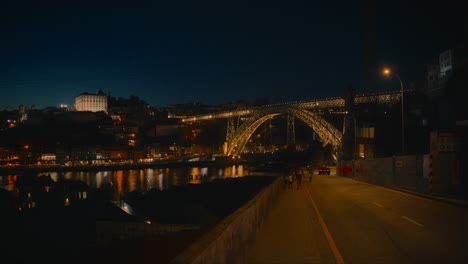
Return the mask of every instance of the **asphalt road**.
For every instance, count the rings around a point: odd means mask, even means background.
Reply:
[[[256,237],[246,256],[246,263],[401,263],[468,263],[468,208],[446,203],[391,189],[381,187],[339,176],[314,175],[311,183],[305,176],[302,188],[284,189],[277,202]]]

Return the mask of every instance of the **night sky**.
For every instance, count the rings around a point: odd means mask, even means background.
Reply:
[[[94,93],[100,90],[113,96],[127,98],[134,95],[155,107],[183,103],[219,104],[241,100],[252,101],[258,98],[267,98],[272,102],[279,102],[340,96],[350,84],[359,92],[400,89],[397,81],[376,79],[376,87],[365,87],[366,78],[373,73],[378,77],[378,69],[374,71],[365,65],[383,66],[390,65],[397,68],[400,76],[405,82],[423,78],[425,64],[436,59],[439,53],[455,45],[463,37],[462,8],[458,1],[416,1],[399,1],[381,1],[372,9],[372,1],[293,1],[124,1],[21,1],[12,0],[0,7],[0,87],[2,92],[0,108],[10,107],[16,109],[20,104],[42,108],[63,103],[73,106],[74,98],[84,92]]]

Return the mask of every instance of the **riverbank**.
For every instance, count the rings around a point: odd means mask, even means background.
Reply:
[[[144,169],[151,168],[156,169],[176,167],[205,167],[239,165],[243,165],[256,164],[256,161],[240,160],[230,160],[226,159],[220,160],[207,160],[195,161],[179,160],[173,159],[175,160],[166,160],[144,163],[124,163],[120,164],[88,165],[69,166],[61,165],[39,166],[4,166],[0,167],[0,174],[6,175],[11,174],[34,172],[40,173],[41,172],[47,172],[54,171],[58,172],[77,171],[109,171],[129,169]]]

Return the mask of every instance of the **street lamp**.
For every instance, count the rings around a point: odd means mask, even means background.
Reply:
[[[402,154],[406,153],[405,152],[405,145],[404,126],[404,92],[403,83],[401,79],[397,73],[395,71],[394,75],[396,76],[400,83],[401,103],[401,129],[402,143],[401,141],[402,147],[401,145]],[[383,70],[383,74],[386,76],[390,76],[392,73],[391,69],[386,67]]]

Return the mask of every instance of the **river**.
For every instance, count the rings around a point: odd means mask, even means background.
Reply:
[[[34,192],[29,193],[31,189],[26,187],[25,181],[38,179],[45,175],[54,182],[58,182],[61,180],[71,180],[85,184],[92,190],[97,190],[111,187],[113,195],[112,200],[116,203],[121,203],[121,197],[124,197],[127,193],[135,191],[143,193],[152,189],[165,190],[173,186],[182,186],[188,184],[199,184],[217,179],[231,178],[249,176],[249,165],[229,165],[231,166],[207,167],[189,167],[185,166],[161,168],[130,169],[99,171],[58,171],[26,172],[14,174],[8,174],[0,175],[0,188],[10,191],[18,193],[18,197],[23,197],[27,196],[28,204],[26,207],[34,206]]]

